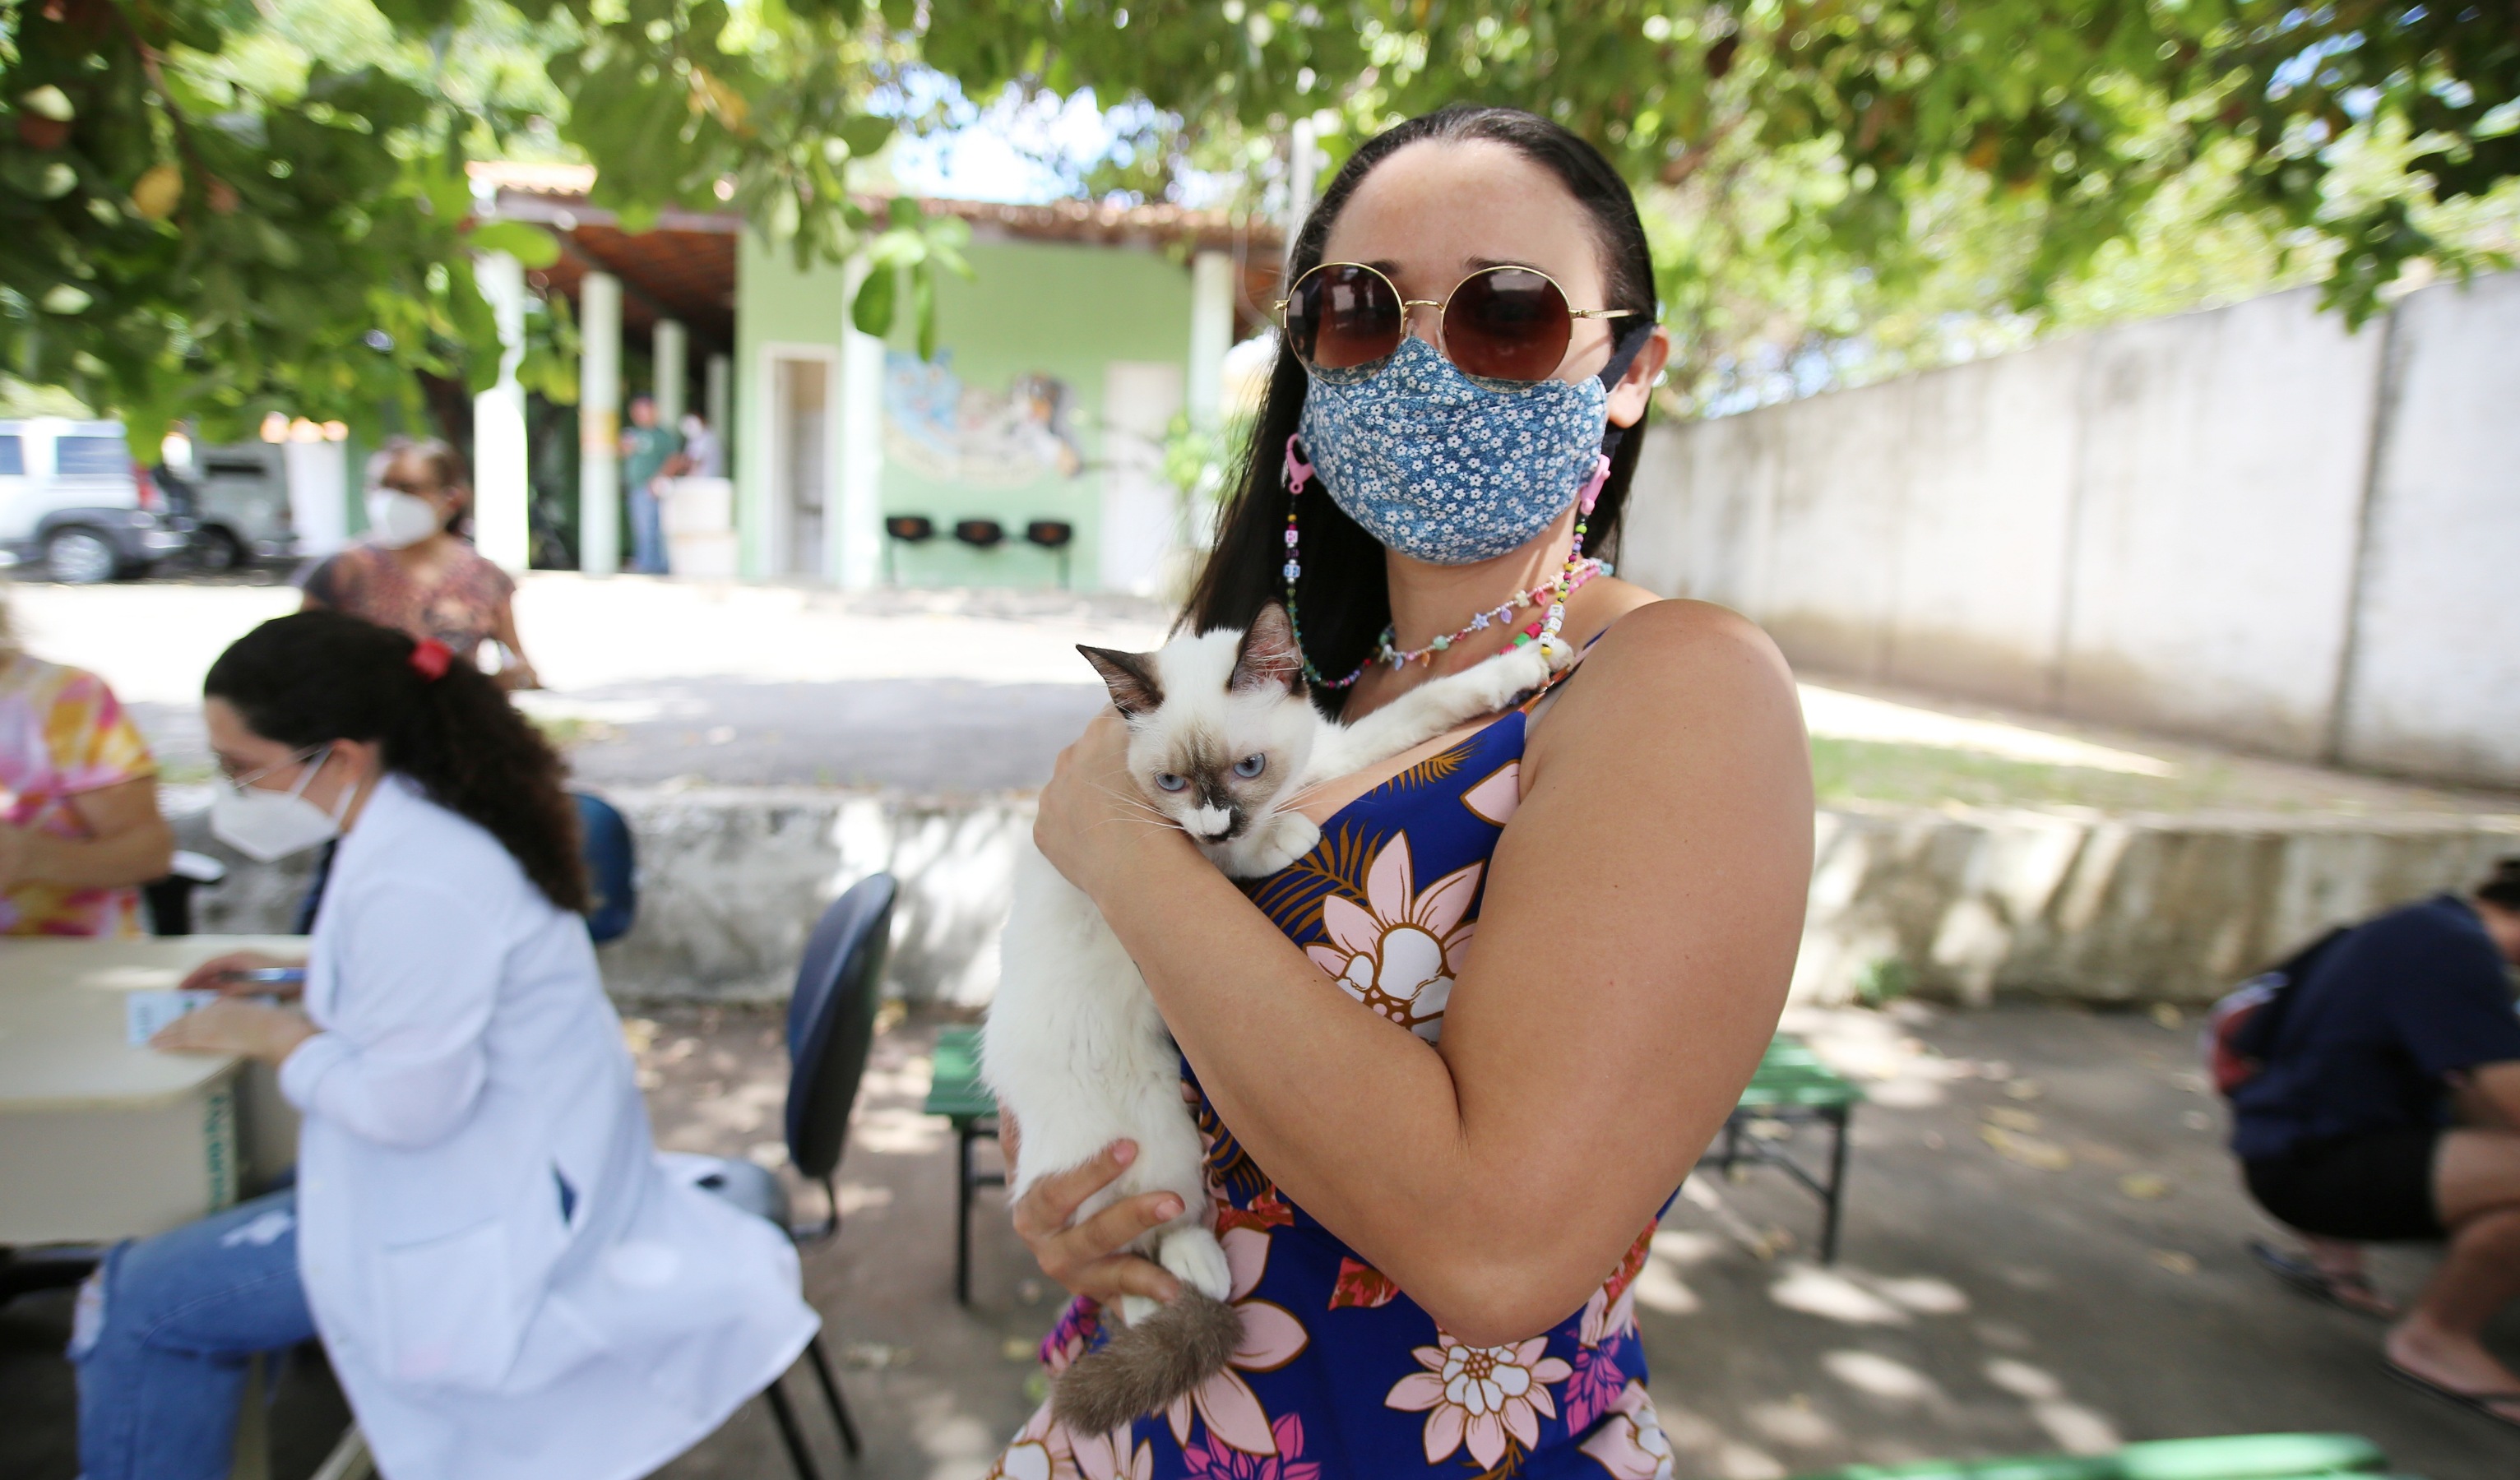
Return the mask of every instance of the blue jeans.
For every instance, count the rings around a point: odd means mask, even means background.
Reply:
[[[661,501],[647,486],[636,486],[628,490],[633,543],[632,570],[636,573],[668,573],[668,564],[661,523]]]
[[[253,1354],[284,1350],[315,1336],[315,1329],[298,1272],[293,1190],[267,1195],[160,1235],[116,1246],[82,1291],[70,1355],[77,1368],[80,1458],[85,1480],[224,1480],[229,1470],[248,1360]]]

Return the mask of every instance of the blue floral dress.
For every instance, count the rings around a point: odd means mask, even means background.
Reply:
[[[1210,1187],[1243,1337],[1229,1368],[1166,1412],[1104,1435],[1077,1435],[1037,1411],[990,1473],[1015,1480],[1341,1480],[1353,1476],[1669,1477],[1672,1454],[1648,1399],[1631,1288],[1646,1253],[1650,1225],[1580,1312],[1550,1332],[1509,1346],[1475,1347],[1457,1342],[1407,1295],[1275,1188],[1184,1070],[1205,1144]],[[1485,874],[1502,829],[1518,804],[1528,705],[1384,783],[1336,813],[1314,851],[1245,891],[1354,1001],[1434,1043],[1477,919]],[[1099,1308],[1078,1299],[1044,1342],[1043,1358],[1054,1372],[1102,1340]]]

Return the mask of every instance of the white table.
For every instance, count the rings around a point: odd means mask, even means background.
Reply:
[[[220,1209],[293,1163],[296,1123],[268,1067],[226,1056],[163,1054],[126,1044],[124,991],[172,988],[199,962],[230,951],[252,949],[302,958],[310,943],[303,937],[191,936],[159,939],[105,940],[0,938],[0,1244],[98,1243],[159,1233]]]

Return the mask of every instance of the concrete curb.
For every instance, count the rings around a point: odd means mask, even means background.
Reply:
[[[1810,910],[1793,990],[1798,1000],[1835,1004],[1886,985],[1970,1003],[2006,993],[2098,1002],[2200,1004],[2317,930],[2429,893],[2471,886],[2498,857],[2520,852],[2520,816],[2106,815],[2085,809],[1921,808],[1853,803],[1821,810]],[[603,951],[608,981],[623,1000],[777,1000],[785,996],[806,936],[824,903],[879,869],[901,878],[889,990],[914,1001],[975,1009],[991,997],[1013,860],[1033,821],[1031,794],[920,795],[801,787],[626,788],[607,793],[630,820],[640,847],[641,914],[633,933]],[[309,859],[253,865],[207,838],[205,787],[168,787],[167,806],[184,845],[227,860],[230,881],[200,896],[196,923],[206,932],[284,930],[306,885]]]

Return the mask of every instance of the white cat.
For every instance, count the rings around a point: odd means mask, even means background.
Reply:
[[[1186,1212],[1137,1244],[1180,1279],[1186,1292],[1173,1306],[1126,1296],[1112,1341],[1067,1368],[1054,1388],[1054,1413],[1077,1433],[1102,1433],[1162,1407],[1225,1367],[1239,1337],[1238,1320],[1225,1304],[1231,1272],[1209,1223],[1200,1140],[1182,1093],[1178,1052],[1138,970],[1092,902],[1027,843],[1018,856],[999,986],[982,1034],[982,1076],[1013,1118],[1020,1135],[1015,1199],[1043,1178],[1078,1166],[1122,1137],[1139,1146],[1130,1168],[1077,1211],[1079,1223],[1116,1200],[1160,1189],[1178,1193]],[[1291,808],[1319,782],[1361,770],[1507,705],[1542,685],[1572,653],[1556,639],[1516,647],[1460,673],[1429,681],[1350,726],[1325,720],[1309,700],[1287,611],[1272,603],[1245,632],[1221,631],[1175,639],[1153,654],[1079,648],[1098,668],[1131,730],[1126,763],[1148,808],[1145,826],[1179,825],[1230,877],[1272,875],[1313,848],[1320,829]]]

